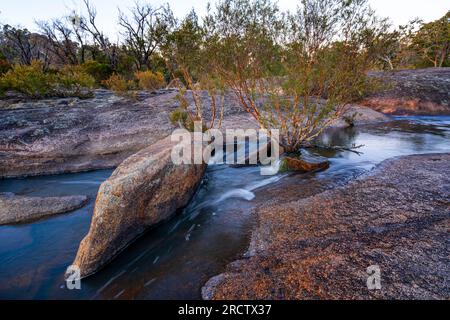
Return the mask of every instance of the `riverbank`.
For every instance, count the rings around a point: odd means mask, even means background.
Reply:
[[[203,298],[208,299],[447,299],[450,294],[448,282],[449,267],[448,262],[449,248],[448,244],[450,183],[450,153],[400,157],[384,161],[369,173],[345,186],[304,199],[285,202],[273,201],[256,210],[257,225],[254,230],[246,259],[236,261],[228,266],[226,272],[209,280],[202,290]],[[380,267],[382,289],[372,291],[367,288],[367,267],[376,265]]]

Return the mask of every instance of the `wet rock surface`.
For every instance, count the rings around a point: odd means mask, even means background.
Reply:
[[[448,258],[450,251],[448,233],[450,226],[450,154],[432,154],[400,157],[384,161],[371,172],[344,186],[302,199],[283,203],[281,199],[272,199],[256,211],[257,222],[246,258],[230,264],[225,273],[211,279],[203,288],[202,293],[204,299],[447,299],[450,295]],[[366,281],[368,277],[367,268],[374,265],[379,266],[381,273],[381,290],[368,290]]]
[[[430,68],[428,69],[395,71],[389,72],[372,72],[370,75],[383,81],[387,86],[377,93],[372,95],[360,103],[382,113],[397,115],[450,115],[450,68]]]
[[[86,196],[81,196],[47,197],[35,197],[19,196],[12,193],[0,193],[0,225],[15,224],[33,221],[46,217],[72,211],[81,208],[87,203],[88,199]]]
[[[174,164],[171,157],[172,149],[176,143],[171,141],[168,137],[142,150],[125,160],[114,172],[110,178],[101,185],[97,197],[89,233],[81,242],[74,264],[80,268],[83,277],[93,274],[109,262],[147,229],[173,216],[177,211],[187,205],[202,180],[207,165]]]

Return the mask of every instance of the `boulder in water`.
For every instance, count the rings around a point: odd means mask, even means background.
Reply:
[[[171,217],[180,209],[186,206],[198,187],[205,171],[206,165],[191,165],[185,164],[177,165],[172,162],[171,155],[172,148],[177,144],[168,137],[144,149],[127,159],[117,168],[109,179],[102,184],[99,190],[89,233],[81,242],[74,264],[80,268],[82,278],[88,276],[102,268],[139,236],[148,228]]]
[[[291,171],[306,172],[319,171],[328,169],[330,165],[329,161],[311,162],[307,161],[297,158],[286,156],[282,160],[280,167],[280,171]]]

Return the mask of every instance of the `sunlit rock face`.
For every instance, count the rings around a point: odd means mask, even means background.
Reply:
[[[115,96],[112,92],[105,90],[96,90],[94,97],[89,99],[67,98],[58,98],[27,101],[10,99],[0,100],[0,178],[44,175],[112,168],[116,167],[129,156],[171,134],[178,127],[171,123],[169,114],[179,108],[179,102],[176,98],[177,92],[173,90],[164,90],[157,92],[139,92],[134,99]],[[224,96],[225,105],[221,129],[224,133],[228,129],[258,129],[260,126],[250,114],[246,113],[231,91]],[[387,117],[376,111],[358,106],[353,106],[348,110],[350,116],[355,115],[351,122],[356,125],[377,121],[387,121]],[[207,92],[201,91],[198,96],[204,101],[204,120],[209,121],[211,112]],[[347,122],[339,118],[332,126],[337,127],[348,126]],[[191,108],[193,108],[192,94],[188,90],[186,94]]]
[[[174,164],[171,158],[172,147],[176,144],[168,137],[142,150],[124,161],[115,171],[109,179],[102,184],[98,193],[93,216],[89,233],[81,242],[74,264],[80,268],[82,277],[92,274],[104,266],[135,239],[143,233],[147,228],[171,217],[180,209],[187,205],[200,183],[207,165]]]
[[[387,114],[400,115],[450,115],[450,68],[431,68],[427,69],[394,71],[392,72],[371,72],[370,76],[381,80],[387,85],[382,90],[372,95],[363,101],[362,104],[376,110]]]

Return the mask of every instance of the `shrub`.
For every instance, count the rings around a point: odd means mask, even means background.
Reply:
[[[107,79],[112,75],[113,71],[110,65],[104,63],[100,63],[96,61],[90,60],[82,64],[84,71],[94,78],[99,85],[102,81]]]
[[[66,89],[71,90],[78,90],[81,88],[92,88],[95,86],[96,82],[93,76],[85,72],[83,67],[81,66],[65,65],[57,74],[57,83]]]
[[[164,77],[162,73],[158,72],[154,73],[151,71],[137,71],[135,74],[135,78],[138,84],[139,89],[143,90],[147,90],[151,91],[159,89],[163,87],[164,87],[165,83]]]
[[[172,124],[176,125],[180,125],[180,127],[189,127],[189,125],[188,120],[189,120],[187,111],[184,110],[180,108],[178,108],[169,114],[169,118]]]
[[[42,62],[35,60],[29,66],[25,65],[13,65],[11,69],[4,74],[0,79],[1,86],[4,91],[10,90],[22,93],[30,97],[36,98],[53,95],[53,92],[55,80],[55,75],[43,72],[43,66]]]
[[[121,95],[126,95],[129,91],[134,89],[134,83],[132,80],[128,80],[123,77],[123,76],[115,74],[113,74],[109,79],[102,81],[102,84],[107,88],[115,92],[116,94]]]
[[[2,75],[7,72],[7,71],[11,69],[11,65],[9,63],[5,58],[0,55],[0,75]]]
[[[90,96],[91,92],[83,92],[83,88],[91,89],[95,83],[94,79],[83,71],[81,67],[77,66],[66,66],[59,70],[49,71],[45,72],[41,61],[34,60],[30,65],[23,65],[15,64],[5,74],[0,77],[0,93],[7,91],[12,91],[19,92],[28,97],[35,98],[50,97],[75,96],[84,98]]]

